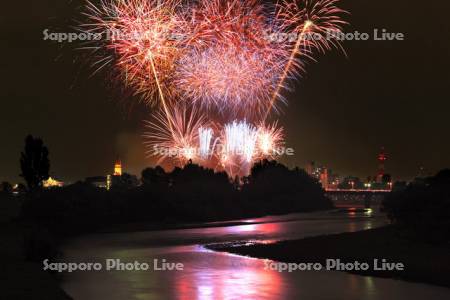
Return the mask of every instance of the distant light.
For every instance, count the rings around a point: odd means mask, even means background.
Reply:
[[[48,179],[42,182],[43,187],[46,188],[59,187],[63,187],[64,185],[64,183],[54,179],[50,177]]]
[[[122,165],[120,161],[118,161],[115,163],[114,170],[114,176],[122,176]]]

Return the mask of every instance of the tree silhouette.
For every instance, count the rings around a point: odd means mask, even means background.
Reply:
[[[325,192],[318,181],[310,176],[303,170],[297,168],[292,170],[276,161],[263,160],[254,164],[249,177],[245,178],[242,190],[245,196],[254,206],[258,206],[262,211],[279,214],[302,211],[307,211],[332,208],[333,206],[331,201],[325,197]]]
[[[13,189],[12,185],[8,182],[2,182],[1,184],[1,188],[3,192],[7,194],[11,194],[13,190]]]
[[[165,171],[161,166],[158,166],[154,168],[147,168],[142,171],[142,183],[145,185],[166,184],[168,183],[168,176]]]
[[[48,156],[49,156],[49,152],[47,148],[44,144],[42,140],[38,138],[34,138],[32,135],[28,135],[25,140],[25,146],[24,150],[21,154],[20,163],[22,172],[20,176],[26,181],[29,191],[32,192],[42,187],[42,181],[49,179],[49,174],[50,164]]]
[[[435,176],[412,182],[402,189],[397,189],[393,192],[387,195],[383,202],[383,206],[392,222],[408,233],[413,237],[433,243],[450,243],[450,169],[446,169],[441,171]]]

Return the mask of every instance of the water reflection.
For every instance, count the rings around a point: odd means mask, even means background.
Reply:
[[[284,217],[280,220],[272,219],[254,219],[255,223],[244,223],[234,226],[117,234],[107,234],[80,238],[66,245],[64,261],[101,261],[107,258],[118,258],[124,261],[152,262],[156,259],[184,263],[185,271],[100,272],[78,272],[67,274],[64,279],[63,288],[75,299],[89,300],[106,299],[110,300],[135,299],[143,300],[160,299],[178,299],[182,300],[211,299],[366,299],[443,299],[449,297],[449,290],[434,287],[391,280],[359,276],[335,272],[307,272],[281,273],[264,269],[264,261],[257,259],[211,251],[200,245],[210,243],[244,243],[261,242],[265,243],[286,239],[348,231],[354,231],[379,226],[385,223],[385,219],[350,218],[326,214],[296,218],[294,216]]]
[[[263,298],[276,295],[281,295],[283,286],[280,273],[265,271],[257,260],[252,263],[236,266],[234,258],[226,258],[225,256],[216,259],[215,265],[220,265],[221,269],[216,269],[210,268],[209,270],[203,269],[187,271],[193,276],[176,276],[176,294],[174,298],[183,300],[200,299],[252,299]]]

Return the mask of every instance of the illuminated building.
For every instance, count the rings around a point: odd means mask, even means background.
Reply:
[[[106,187],[109,191],[112,188],[126,189],[135,187],[139,185],[139,181],[137,178],[137,176],[126,173],[123,172],[122,165],[120,160],[119,160],[115,162],[114,173],[113,175],[108,175],[107,178],[106,183]]]
[[[113,176],[122,176],[122,165],[120,160],[116,162],[114,168],[114,172]]]
[[[110,190],[113,185],[119,181],[122,176],[122,165],[120,160],[118,160],[114,165],[114,171],[113,175],[100,176],[90,177],[85,179],[85,182],[99,188]]]
[[[55,187],[62,187],[64,186],[64,182],[61,182],[53,178],[49,177],[48,179],[43,181],[42,183],[43,187],[47,189]]]
[[[330,185],[330,182],[333,182],[331,183],[337,185],[339,184],[339,180],[336,174],[335,176],[331,170],[329,171],[327,167],[323,166],[316,166],[315,162],[312,161],[307,164],[305,169],[308,174],[319,181],[324,189],[328,189]],[[333,181],[330,181],[331,180],[329,179],[333,179]]]
[[[313,160],[312,162],[309,162],[306,167],[306,171],[310,176],[315,178],[319,180],[320,182],[321,176],[321,175],[324,171],[326,168],[322,166],[316,166],[316,164]]]
[[[112,177],[111,175],[107,175],[106,184],[106,189],[109,191],[111,189],[112,185]]]

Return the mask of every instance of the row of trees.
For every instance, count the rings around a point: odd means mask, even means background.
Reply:
[[[167,173],[160,167],[145,169],[142,173],[142,185],[136,187],[119,185],[109,191],[81,182],[66,187],[42,191],[29,199],[24,206],[23,215],[62,233],[71,233],[91,231],[100,227],[112,224],[133,222],[168,223],[215,221],[267,215],[309,211],[332,208],[332,204],[317,181],[308,176],[303,170],[297,169],[292,170],[274,161],[262,161],[254,166],[250,176],[245,179],[243,184],[238,187],[230,181],[226,173],[218,173],[194,164],[190,164]]]
[[[416,180],[402,189],[396,189],[386,197],[383,204],[388,216],[407,236],[435,243],[446,243],[450,242],[450,170],[446,169],[441,171],[435,176],[419,180]]]
[[[212,221],[307,211],[332,208],[332,203],[325,196],[320,184],[301,169],[290,170],[285,166],[274,161],[262,161],[254,166],[250,176],[244,179],[242,185],[230,181],[226,173],[213,171],[191,163],[182,168],[175,168],[170,174],[160,167],[145,169],[142,173],[142,185],[127,184],[127,174],[122,176],[121,184],[117,184],[109,191],[97,188],[85,182],[81,182],[62,188],[42,190],[42,181],[49,179],[49,167],[48,150],[41,140],[28,136],[25,143],[25,148],[21,155],[21,176],[25,179],[30,195],[23,207],[23,217],[31,219],[60,234],[84,232],[112,224],[134,222],[169,223],[201,221]]]

